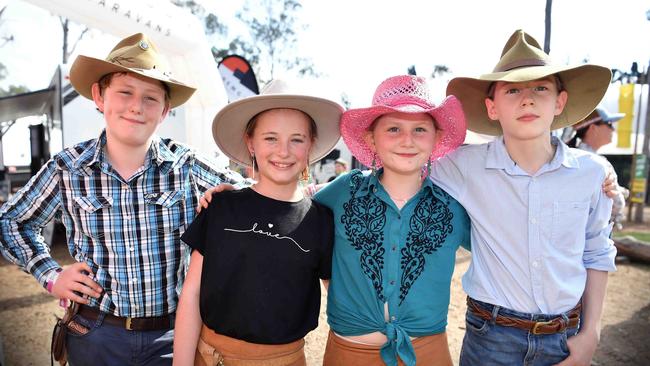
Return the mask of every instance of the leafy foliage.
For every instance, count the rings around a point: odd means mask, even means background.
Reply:
[[[248,0],[236,16],[246,27],[248,35],[237,35],[228,42],[223,41],[228,38],[228,28],[213,14],[208,12],[199,4],[192,0],[173,0],[175,4],[179,6],[189,8],[192,13],[203,20],[206,34],[219,36],[212,50],[215,59],[219,60],[228,55],[237,54],[247,59],[252,66],[260,82],[264,83],[272,79],[278,68],[295,71],[298,75],[318,76],[313,63],[310,58],[300,56],[296,54],[297,35],[300,30],[304,30],[307,26],[302,26],[297,23],[297,13],[301,10],[302,6],[298,0]],[[227,46],[222,46],[227,42]]]

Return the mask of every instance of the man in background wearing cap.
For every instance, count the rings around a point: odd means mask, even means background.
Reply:
[[[599,149],[603,146],[611,143],[615,127],[613,124],[624,117],[625,113],[609,113],[606,109],[599,107],[583,120],[572,127],[576,134],[566,143],[570,147],[575,147],[596,154]],[[626,188],[620,187],[617,194],[613,197],[613,203],[611,219],[618,229],[622,228],[622,223],[624,216],[625,201],[630,192]]]
[[[144,34],[135,34],[119,42],[104,60],[79,55],[70,69],[70,82],[81,95],[93,100],[106,122],[106,127],[99,137],[66,149],[54,156],[0,211],[0,249],[5,257],[33,275],[48,292],[66,303],[70,300],[78,305],[69,307],[67,312],[78,311],[67,325],[67,359],[74,365],[154,365],[171,364],[171,358],[160,357],[172,353],[173,331],[178,289],[182,283],[188,250],[179,238],[194,217],[198,193],[220,183],[239,183],[243,178],[231,172],[215,170],[186,146],[153,135],[169,111],[187,101],[196,90],[172,78],[154,44]],[[40,235],[41,228],[55,217],[60,218],[65,226],[69,251],[76,262],[64,269],[51,257],[48,246]]]

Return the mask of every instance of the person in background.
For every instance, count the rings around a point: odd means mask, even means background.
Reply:
[[[328,181],[329,182],[333,181],[335,179],[342,174],[347,173],[349,169],[349,165],[347,161],[341,158],[335,160],[335,176],[330,177]]]
[[[567,143],[568,146],[591,152],[595,154],[603,146],[611,143],[615,129],[614,123],[625,117],[625,113],[610,113],[604,108],[598,107],[584,119],[573,126],[575,134]],[[629,191],[621,186],[618,192],[613,198],[612,214],[610,219],[618,229],[622,229],[622,222],[624,219],[624,211],[626,199],[629,195]]]

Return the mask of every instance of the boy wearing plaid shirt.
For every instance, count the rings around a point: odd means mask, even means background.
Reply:
[[[174,79],[164,68],[162,58],[153,43],[143,34],[135,34],[119,42],[105,60],[82,56],[76,59],[70,70],[70,82],[82,96],[93,100],[106,121],[106,127],[99,137],[66,149],[55,156],[0,210],[0,248],[4,256],[31,274],[55,297],[80,303],[79,311],[68,327],[67,356],[70,363],[76,365],[93,364],[148,365],[171,364],[171,358],[160,357],[172,352],[174,317],[177,304],[177,290],[184,276],[184,260],[189,253],[179,238],[194,217],[197,196],[208,188],[221,183],[241,184],[242,177],[228,170],[217,171],[184,145],[154,135],[170,109],[186,102],[196,90]],[[70,253],[77,262],[64,269],[52,258],[39,230],[56,216],[66,227],[67,242]]]

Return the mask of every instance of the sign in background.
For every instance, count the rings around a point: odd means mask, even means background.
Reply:
[[[635,169],[634,174],[631,186],[630,198],[630,202],[639,203],[644,203],[645,201],[646,184],[647,180],[644,174],[646,170],[647,159],[645,155],[636,155],[635,162]]]

